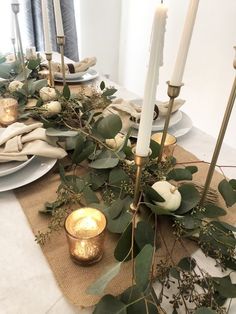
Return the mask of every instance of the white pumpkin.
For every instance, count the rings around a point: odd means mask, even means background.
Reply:
[[[158,181],[152,185],[152,187],[164,200],[165,198],[165,202],[155,202],[155,204],[168,211],[174,211],[178,209],[181,203],[181,195],[177,188],[173,185],[166,181]]]
[[[48,87],[44,87],[42,88],[41,88],[39,92],[40,96],[41,99],[46,102],[47,101],[51,101],[57,99],[57,94],[55,89],[53,88]]]
[[[12,81],[9,85],[8,88],[11,93],[15,92],[16,91],[17,91],[22,88],[24,84],[22,82],[15,80],[16,81]]]
[[[106,139],[105,141],[106,145],[112,149],[116,150],[116,149],[120,148],[123,144],[125,140],[126,136],[121,133],[118,133],[115,137],[114,139]],[[130,140],[128,140],[127,145],[127,146],[131,146],[131,144]]]
[[[45,104],[40,108],[44,108],[42,109],[47,110],[47,113],[57,114],[60,113],[62,108],[61,109],[61,105],[60,102],[56,101],[52,101],[50,102],[49,102]]]

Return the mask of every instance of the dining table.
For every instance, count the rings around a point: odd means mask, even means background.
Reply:
[[[35,236],[30,227],[15,193],[15,189],[2,192],[0,192],[0,301],[0,314],[66,314],[75,313],[88,314],[93,312],[93,308],[80,308],[70,303],[63,294],[55,279],[52,271],[40,247],[35,241]],[[200,160],[210,162],[215,147],[216,139],[193,125],[191,129],[185,134],[177,138],[177,144],[192,153]],[[217,164],[230,167],[224,167],[224,174],[230,178],[236,178],[236,167],[231,167],[236,165],[236,149],[231,147],[224,143]],[[193,255],[199,265],[212,275],[216,275],[222,276],[221,270],[215,267],[215,260],[205,256],[199,248]],[[140,97],[124,88],[104,77],[101,76],[93,81],[83,83],[84,85],[91,84],[99,86],[100,80],[105,80],[107,86],[114,86],[117,90],[116,96],[128,100]],[[232,301],[229,313],[236,313],[236,302]],[[171,313],[171,307],[166,306],[167,313]],[[232,280],[236,282],[236,275],[231,275]],[[23,187],[27,189],[31,182]],[[76,91],[76,85],[72,88]],[[156,287],[158,291],[158,284]]]

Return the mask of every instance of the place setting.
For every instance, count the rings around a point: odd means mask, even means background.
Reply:
[[[150,39],[149,60],[146,73],[143,97],[135,99],[117,98],[120,86],[115,87],[101,78],[96,69],[97,57],[87,57],[75,62],[65,58],[66,37],[64,31],[60,0],[53,0],[53,13],[55,21],[57,53],[52,50],[48,0],[41,1],[45,59],[37,53],[35,47],[23,48],[18,17],[20,6],[18,0],[12,0],[13,26],[17,46],[13,40],[13,53],[0,58],[0,168],[0,194],[11,189],[33,232],[35,243],[51,271],[60,290],[60,299],[65,296],[78,312],[82,307],[95,314],[141,313],[148,314],[184,313],[203,314],[226,313],[225,302],[231,302],[236,296],[235,278],[233,273],[236,268],[236,227],[236,179],[226,177],[223,168],[236,168],[236,165],[219,165],[218,160],[236,97],[236,80],[234,80],[217,138],[212,140],[214,151],[209,154],[210,160],[203,160],[177,143],[192,129],[192,119],[184,111],[191,99],[181,99],[185,67],[200,0],[190,0],[174,68],[167,85],[166,100],[160,100],[158,94],[160,69],[164,66],[164,46],[166,31],[168,7],[162,0],[155,8]],[[236,69],[235,56],[232,71]],[[206,265],[205,270],[199,251]],[[197,146],[191,138],[192,146]]]

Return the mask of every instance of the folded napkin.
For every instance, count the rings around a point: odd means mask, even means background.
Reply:
[[[95,65],[97,60],[95,59],[97,58],[94,57],[90,58],[86,58],[80,61],[81,62],[69,63],[65,64],[65,73],[67,74],[74,73],[83,72],[87,70],[91,67]],[[61,64],[56,62],[52,62],[52,68],[54,72],[62,72],[62,68]]]
[[[123,133],[127,133],[127,132],[131,126],[132,127],[135,123],[137,123],[140,118],[141,112],[141,106],[134,103],[120,98],[113,101],[109,106],[104,109],[103,114],[104,117],[109,115],[111,114],[115,114],[119,115],[122,121],[122,128],[120,132]]]
[[[60,159],[66,156],[67,154],[65,150],[61,148],[56,146],[57,137],[50,137],[46,135],[46,130],[42,127],[42,123],[35,123],[31,125],[25,125],[25,124],[16,122],[4,130],[0,136],[0,162],[17,161],[23,161],[28,159],[28,155],[34,155]]]

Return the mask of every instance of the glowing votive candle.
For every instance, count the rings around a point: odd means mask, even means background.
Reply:
[[[164,145],[162,160],[166,160],[168,158],[173,156],[174,150],[176,146],[177,141],[176,137],[172,135],[167,133]],[[159,144],[161,144],[161,142],[163,134],[162,132],[157,132],[159,133],[154,133],[151,137],[151,139]]]
[[[16,99],[12,98],[4,98],[0,99],[0,124],[4,126],[7,126],[17,121],[18,112],[17,107],[18,109],[18,104]]]
[[[106,219],[103,213],[96,209],[87,207],[73,211],[67,218],[65,222],[65,227],[69,248],[70,254],[73,261],[79,264],[84,266],[92,264],[98,262],[102,258],[103,254],[103,248],[105,232],[106,224]]]

